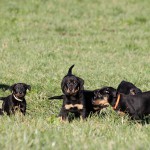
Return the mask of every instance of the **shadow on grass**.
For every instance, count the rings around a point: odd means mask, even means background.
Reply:
[[[0,109],[0,115],[4,115],[4,114],[1,108]]]
[[[8,90],[10,86],[5,84],[0,84],[0,89],[2,89],[4,91]]]

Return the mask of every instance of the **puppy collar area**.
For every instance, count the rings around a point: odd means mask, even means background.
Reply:
[[[18,98],[14,95],[12,96],[16,99],[15,100],[19,101],[23,101],[23,100]]]
[[[118,94],[117,99],[117,100],[114,107],[113,108],[115,111],[118,106],[120,99],[120,94]]]

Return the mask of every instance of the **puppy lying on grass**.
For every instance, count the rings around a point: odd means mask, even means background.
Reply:
[[[4,113],[5,111],[7,115],[15,114],[16,111],[20,111],[24,116],[26,112],[26,102],[25,97],[27,89],[30,90],[31,90],[31,86],[24,83],[17,83],[13,85],[10,88],[10,89],[12,92],[12,94],[6,97],[0,97],[0,100],[4,101],[3,102],[2,106],[2,110]]]
[[[121,93],[127,95],[135,95],[140,94],[143,92],[138,88],[133,84],[133,83],[125,81],[122,81],[119,85],[118,84],[117,93]],[[95,109],[97,105],[97,109],[105,108],[105,107],[109,106],[109,104],[107,100],[107,97],[102,96],[100,92],[101,92],[101,89],[96,89],[98,90],[94,90],[94,98],[92,102],[95,107]]]
[[[132,95],[127,95],[118,93],[117,90],[112,87],[105,87],[98,91],[101,96],[102,101],[104,99],[112,106],[115,111],[120,111],[129,114],[129,115],[131,118],[132,119],[139,120],[143,120],[145,116],[146,116],[150,114],[150,91],[141,93],[142,94]]]
[[[122,81],[118,86],[117,91],[118,93],[122,93],[126,95],[129,95],[127,94],[132,95],[140,94],[143,92],[138,88],[133,84],[133,83],[125,81]]]

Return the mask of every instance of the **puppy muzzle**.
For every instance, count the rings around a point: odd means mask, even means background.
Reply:
[[[74,89],[70,88],[69,87],[66,91],[68,94],[73,95],[71,94],[75,94],[79,91],[79,87],[76,89],[72,88]]]

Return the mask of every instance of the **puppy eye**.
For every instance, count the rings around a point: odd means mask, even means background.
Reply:
[[[74,85],[77,85],[77,82],[74,82]]]
[[[69,84],[71,83],[67,83],[67,86],[71,85]]]

